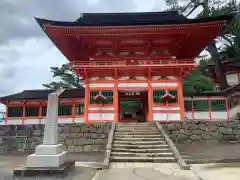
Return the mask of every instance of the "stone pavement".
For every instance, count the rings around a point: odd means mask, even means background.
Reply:
[[[204,179],[205,180],[239,180],[240,178],[240,163],[214,163],[210,164],[198,164],[192,165],[193,169],[199,171]]]
[[[109,170],[99,171],[92,180],[124,180],[122,179],[129,180],[198,180],[196,176],[191,171],[181,170],[177,164],[175,163],[166,163],[168,164],[160,163],[113,163],[110,168]]]

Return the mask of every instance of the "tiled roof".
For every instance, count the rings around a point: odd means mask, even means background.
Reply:
[[[27,99],[25,100],[32,99],[47,99],[49,94],[55,91],[53,90],[45,90],[41,89],[43,90],[25,90],[19,93],[14,94],[2,97],[0,97],[0,101],[9,100],[22,100]],[[75,89],[68,89],[61,94],[60,97],[61,98],[70,98],[84,97],[84,89],[82,88],[77,88]]]

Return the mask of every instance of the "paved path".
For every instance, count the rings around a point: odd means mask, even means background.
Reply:
[[[214,163],[210,164],[200,164],[192,165],[192,167],[199,171],[202,176],[203,178],[204,176],[204,180],[239,180],[240,178],[240,163]]]
[[[93,179],[94,180],[124,180],[122,179],[129,180],[197,180],[196,176],[190,171],[181,170],[177,164],[175,163],[159,164],[161,163],[144,163],[146,164],[140,163],[113,163],[110,168],[109,170],[101,171],[99,171]]]

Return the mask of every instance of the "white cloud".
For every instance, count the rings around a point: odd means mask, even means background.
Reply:
[[[34,20],[35,16],[42,18],[58,20],[76,20],[82,12],[138,12],[159,11],[165,9],[164,0],[80,0],[74,0],[70,2],[66,0],[58,0],[56,4],[56,0],[47,1],[29,0],[14,1],[6,0],[4,1],[0,1],[0,21],[1,25],[0,32],[0,79],[1,83],[0,90],[0,96],[2,96],[17,93],[25,89],[41,89],[43,83],[47,83],[53,80],[50,70],[50,66],[58,66],[68,61],[66,59],[61,53],[44,34],[37,24]]]

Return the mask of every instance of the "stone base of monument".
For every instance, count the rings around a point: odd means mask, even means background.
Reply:
[[[25,176],[50,175],[58,175],[56,174],[62,175],[66,174],[66,173],[69,169],[75,165],[75,161],[68,161],[67,158],[67,152],[62,150],[62,145],[60,144],[56,144],[58,145],[41,145],[37,146],[34,154],[27,156],[26,162],[26,166],[24,167],[19,168],[15,169],[14,170],[13,172],[15,176]]]
[[[32,176],[36,177],[37,176],[55,176],[64,177],[68,175],[68,171],[69,173],[75,166],[75,161],[68,161],[58,167],[23,167],[17,168],[13,170],[13,176],[29,177]]]

